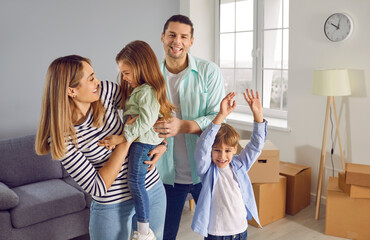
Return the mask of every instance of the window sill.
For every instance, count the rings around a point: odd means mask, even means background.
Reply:
[[[250,114],[233,112],[229,115],[227,119],[227,123],[238,129],[250,131],[254,130],[253,129],[253,122],[254,120],[252,115]],[[291,129],[288,127],[286,119],[282,119],[269,117],[264,117],[268,122],[267,128],[273,130],[275,130],[285,132],[291,132]]]

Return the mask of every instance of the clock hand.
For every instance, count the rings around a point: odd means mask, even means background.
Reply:
[[[336,27],[337,31],[339,28],[339,26],[337,26],[332,23],[330,24],[335,27]]]
[[[339,30],[341,20],[343,16],[341,16],[338,22],[338,28]]]

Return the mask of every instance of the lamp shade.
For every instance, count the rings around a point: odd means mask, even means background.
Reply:
[[[349,74],[347,69],[330,69],[326,70],[314,70],[312,89],[312,94],[316,95],[327,96],[345,96],[351,94]]]

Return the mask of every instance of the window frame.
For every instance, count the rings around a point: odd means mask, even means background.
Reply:
[[[261,93],[263,93],[263,84],[264,80],[262,76],[264,70],[270,68],[263,68],[264,32],[265,32],[264,25],[264,1],[258,0],[254,0],[253,6],[254,8],[253,12],[258,14],[254,17],[253,30],[253,49],[251,54],[253,58],[252,71],[252,81],[255,85],[257,90]],[[220,66],[220,35],[221,37],[220,28],[220,4],[221,0],[217,0],[215,6],[215,59],[216,63]],[[287,120],[288,110],[264,108],[263,109],[265,117]],[[239,104],[235,110],[236,113],[248,114],[252,114],[248,106]],[[283,33],[285,29],[289,30],[289,26],[284,28],[284,22],[282,22],[282,26],[275,29],[282,30],[282,38],[285,37]],[[280,70],[281,71],[287,71],[288,75],[289,75],[289,55],[288,58],[288,67],[284,69],[282,64]],[[281,94],[281,100],[280,104],[283,104],[282,99],[283,94]],[[283,21],[284,19],[284,7],[282,8],[283,14]],[[263,99],[263,94],[260,94],[261,99]],[[234,70],[239,69],[234,66]],[[283,59],[283,51],[281,56]],[[289,33],[288,35],[288,42],[289,40]],[[238,32],[234,30],[234,33]],[[282,41],[282,45],[285,43]],[[274,67],[273,70],[277,70]],[[288,78],[289,83],[289,76]]]

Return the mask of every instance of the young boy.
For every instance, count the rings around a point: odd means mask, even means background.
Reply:
[[[226,124],[221,124],[226,117],[235,109],[236,104],[233,100],[235,93],[231,91],[221,102],[220,107],[220,111],[213,121],[202,134],[197,143],[197,147],[195,153],[195,158],[197,166],[197,172],[202,182],[202,188],[196,208],[192,224],[192,229],[196,232],[202,235],[207,239],[247,239],[247,233],[248,221],[253,217],[259,225],[259,219],[251,182],[247,173],[260,154],[265,142],[267,122],[263,118],[262,107],[258,92],[254,95],[253,89],[250,93],[247,88],[247,93],[244,93],[244,97],[253,113],[254,119],[253,133],[251,139],[247,146],[241,151],[240,155],[235,155],[240,137],[234,128]]]

